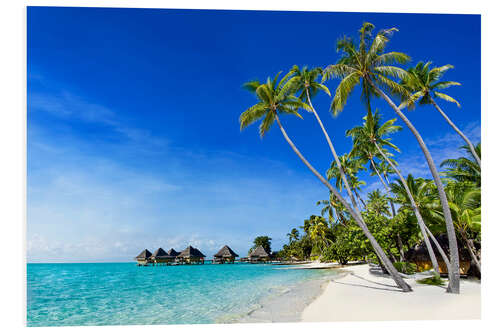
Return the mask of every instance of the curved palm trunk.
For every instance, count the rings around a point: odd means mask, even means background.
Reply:
[[[477,257],[475,253],[475,248],[473,244],[471,244],[471,240],[469,239],[468,238],[464,230],[460,228],[459,229],[460,233],[466,245],[466,247],[471,257],[472,261],[475,265],[479,271],[480,274],[481,272],[481,266],[480,262]]]
[[[415,202],[407,183],[405,179],[399,170],[390,160],[379,146],[377,142],[373,142],[375,146],[379,152],[388,163],[398,176],[402,183],[410,200],[411,205],[414,212],[416,216],[419,227],[424,239],[425,244],[427,248],[435,274],[439,274],[439,266],[434,252],[431,244],[427,235],[425,228],[425,224],[418,208]]]
[[[445,263],[448,270],[449,272],[450,266],[450,262],[447,255],[444,251],[439,243],[430,230],[427,226],[427,225],[424,224],[425,229],[430,238],[436,246],[442,258]]]
[[[359,194],[356,190],[357,189],[353,188],[353,191],[358,199],[362,204],[365,209],[366,209],[366,204]]]
[[[306,87],[305,89],[309,105],[311,108],[312,112],[315,116],[323,132],[336,163],[337,167],[338,167],[343,181],[354,208],[357,214],[361,216],[359,209],[349,184],[346,176],[343,170],[342,166],[334,148],[330,138],[320,118],[312,104],[309,93],[309,89]]]
[[[389,196],[390,194],[390,190],[385,182],[382,177],[372,158],[370,158],[370,161],[373,168],[376,172],[387,193]],[[392,200],[389,200],[391,207],[392,217],[394,218],[396,214],[395,212],[395,208],[393,203]]]
[[[463,132],[458,129],[458,128],[437,104],[431,96],[429,95],[430,100],[432,104],[439,112],[448,123],[462,138],[467,144],[469,146],[471,153],[477,162],[480,168],[481,168],[481,161],[475,150],[475,148],[473,144],[472,143]]]
[[[360,214],[358,215],[354,210],[340,194],[305,158],[296,147],[292,141],[291,141],[281,123],[277,114],[275,113],[276,120],[281,131],[286,141],[301,160],[309,169],[337,198],[347,209],[370,242],[374,250],[381,260],[383,264],[399,288],[406,292],[412,291],[411,287],[405,282],[392,264],[383,250],[370,232],[367,226],[364,222]]]
[[[448,202],[441,179],[434,162],[426,145],[419,133],[413,125],[389,97],[369,79],[368,79],[371,85],[376,91],[393,109],[396,113],[403,121],[415,136],[421,149],[423,152],[437,188],[444,215],[450,251],[450,270],[448,271],[449,283],[447,290],[448,292],[458,294],[460,293],[460,283],[459,260],[458,246],[453,222]]]

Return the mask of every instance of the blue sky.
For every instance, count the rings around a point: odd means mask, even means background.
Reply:
[[[408,53],[414,62],[431,60],[437,65],[452,64],[456,67],[445,75],[445,79],[459,81],[463,86],[450,88],[447,92],[459,100],[463,108],[441,101],[441,106],[475,143],[480,140],[480,17],[476,15],[456,15],[219,11],[28,7],[28,42],[28,165],[27,226],[28,260],[33,262],[68,261],[128,261],[144,248],[154,250],[158,247],[182,249],[190,243],[210,257],[225,243],[244,256],[255,236],[268,235],[273,238],[273,249],[279,249],[286,240],[286,233],[310,215],[320,213],[315,201],[327,198],[328,192],[301,163],[275,127],[261,140],[255,125],[240,133],[238,118],[256,99],[240,86],[246,81],[273,75],[294,65],[325,66],[336,61],[335,40],[344,35],[354,35],[365,20],[380,28],[397,27],[400,31],[394,35],[387,49]],[[460,139],[433,108],[423,107],[407,114],[426,140],[436,161],[459,156]],[[329,150],[313,118],[306,114],[304,120],[289,118],[283,120],[289,134],[304,154],[319,171],[325,172],[330,163]],[[346,153],[352,145],[343,133],[360,122],[364,112],[357,89],[340,117],[334,118],[328,113],[329,97],[319,95],[314,102],[339,153]],[[404,173],[410,172],[417,176],[430,176],[412,133],[405,129],[394,136],[394,141],[403,151],[395,157]],[[378,107],[386,120],[396,116],[382,101],[375,101],[373,107]],[[365,193],[379,186],[375,178],[363,174]],[[338,81],[332,81],[327,84],[333,92]]]

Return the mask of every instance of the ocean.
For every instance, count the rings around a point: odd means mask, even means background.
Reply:
[[[197,324],[243,322],[269,322],[291,317],[281,316],[281,312],[286,311],[290,314],[289,304],[293,303],[297,313],[320,292],[320,282],[333,278],[339,274],[337,270],[285,269],[289,267],[264,264],[242,264],[162,266],[139,267],[132,263],[74,263],[70,264],[27,264],[27,326],[127,325],[170,324]],[[282,303],[284,307],[275,307]]]

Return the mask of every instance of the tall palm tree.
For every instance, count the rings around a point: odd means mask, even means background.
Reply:
[[[380,173],[381,173],[387,184],[389,184],[392,182],[389,180],[389,176],[395,174],[394,170],[384,157],[382,161],[382,162],[378,164],[378,169]],[[399,164],[394,159],[389,156],[393,155],[388,152],[385,153],[390,162],[396,166]],[[373,176],[373,173],[370,175]]]
[[[340,169],[336,161],[332,162],[330,167],[327,171],[327,179],[330,180],[335,178],[336,182],[336,186],[340,191],[347,186],[350,186],[357,199],[362,203],[365,208],[366,206],[358,191],[360,186],[367,184],[363,181],[358,181],[356,174],[360,171],[366,170],[361,160],[350,157],[347,153],[343,155],[339,156],[339,160],[341,168]],[[344,177],[341,176],[341,171],[343,171],[347,182],[343,181]]]
[[[364,123],[360,126],[355,127],[347,132],[349,136],[353,137],[354,147],[363,147],[374,148],[386,163],[381,163],[380,169],[384,169],[383,173],[396,172],[406,191],[405,180],[401,173],[398,169],[394,160],[389,157],[389,153],[384,149],[387,147],[399,151],[399,148],[391,142],[390,135],[401,130],[400,126],[394,125],[397,119],[391,119],[382,124],[380,115],[377,109],[374,115],[369,109],[364,119]],[[423,219],[417,206],[413,204],[415,216],[429,253],[435,274],[439,274],[439,266],[426,231],[426,227]],[[390,200],[393,218],[395,215],[395,210],[392,198]],[[383,183],[388,193],[392,192],[388,186]],[[413,199],[408,188],[407,194],[412,201]],[[375,170],[381,179],[380,171]],[[396,239],[400,240],[400,235],[398,234]],[[404,258],[404,252],[400,255]],[[385,177],[387,183],[389,178]]]
[[[287,234],[287,236],[289,239],[289,244],[293,242],[291,241],[295,241],[299,239],[299,232],[296,228],[292,228],[291,232]]]
[[[323,205],[323,208],[321,210],[321,215],[324,216],[327,212],[330,223],[334,224],[339,223],[346,225],[348,219],[345,215],[347,210],[342,205],[331,192],[329,200],[321,200],[317,202],[317,205]]]
[[[396,196],[396,201],[403,209],[412,210],[415,215],[422,235],[432,263],[435,274],[439,274],[439,267],[436,256],[430,242],[429,237],[430,237],[434,244],[436,246],[448,269],[450,269],[450,263],[447,256],[437,240],[424,222],[421,211],[428,203],[432,202],[432,198],[428,194],[427,188],[430,183],[424,181],[416,182],[411,174],[408,175],[406,180],[402,175],[399,169],[390,162],[399,178],[395,182],[390,184],[391,190]]]
[[[310,106],[304,103],[294,95],[294,89],[296,82],[296,78],[289,79],[288,74],[278,82],[279,73],[272,81],[269,77],[267,82],[262,84],[256,80],[243,85],[255,94],[259,101],[258,103],[249,108],[240,115],[240,129],[242,130],[257,121],[263,119],[260,125],[259,129],[261,137],[269,130],[274,122],[277,123],[283,136],[292,149],[313,174],[321,181],[349,212],[370,242],[373,248],[397,285],[404,291],[411,291],[411,287],[404,281],[392,264],[383,250],[369,230],[366,224],[359,213],[353,209],[333,186],[313,167],[297,148],[289,137],[280,121],[279,115],[286,114],[290,114],[301,117],[298,113],[299,108],[309,110]]]
[[[440,166],[442,167],[444,166],[448,168],[445,172],[447,176],[456,180],[460,182],[466,182],[466,181],[475,183],[479,187],[481,187],[481,171],[480,166],[472,157],[472,153],[471,149],[467,146],[463,146],[460,148],[465,149],[469,156],[463,157],[456,159],[448,159],[442,162]],[[481,143],[478,143],[474,148],[475,153],[481,158]]]
[[[459,86],[460,83],[453,81],[439,81],[445,72],[454,67],[450,64],[443,66],[430,68],[431,62],[424,63],[420,61],[416,66],[408,69],[408,75],[401,82],[412,94],[400,107],[408,106],[410,108],[414,108],[415,103],[418,101],[420,105],[433,105],[435,108],[455,131],[461,136],[468,146],[479,167],[481,163],[480,157],[475,153],[474,146],[467,136],[457,127],[435,101],[434,98],[438,98],[455,104],[460,108],[460,103],[450,96],[438,91],[453,86]]]
[[[367,209],[368,211],[376,214],[377,215],[388,215],[390,214],[389,210],[388,201],[389,201],[386,195],[381,193],[379,189],[376,189],[368,194]]]
[[[338,156],[335,150],[330,137],[327,132],[324,125],[314,107],[311,100],[320,90],[331,96],[329,89],[317,80],[322,74],[322,70],[319,66],[310,70],[305,65],[301,70],[297,65],[293,66],[288,75],[294,76],[296,80],[296,88],[300,99],[309,105],[309,109],[314,115],[323,133],[328,144],[334,160],[338,167],[340,172],[340,177],[346,184],[346,190],[355,210],[358,214],[362,218],[358,207],[350,187]]]
[[[396,119],[390,120],[381,125],[380,114],[377,109],[372,116],[371,110],[368,110],[368,114],[363,118],[364,122],[361,126],[357,126],[347,131],[346,130],[346,135],[352,137],[354,145],[351,154],[360,158],[361,160],[370,162],[370,169],[377,174],[388,195],[390,194],[390,190],[386,182],[382,177],[379,167],[375,160],[376,157],[380,154],[374,145],[374,142],[378,142],[379,146],[383,147],[387,146],[399,152],[399,148],[391,142],[391,139],[387,137],[393,133],[400,131],[402,127],[393,125]],[[395,215],[395,210],[394,205],[390,200],[393,218]]]
[[[342,79],[337,87],[332,103],[332,109],[335,114],[341,111],[345,105],[349,96],[356,85],[361,84],[363,101],[369,106],[372,97],[382,97],[403,121],[416,138],[420,147],[423,152],[437,188],[445,220],[451,256],[451,268],[449,272],[449,279],[448,292],[460,293],[459,257],[457,241],[450,209],[440,176],[430,153],[420,134],[410,121],[386,93],[381,88],[387,89],[393,94],[407,98],[410,94],[402,85],[394,81],[391,77],[402,80],[409,75],[406,71],[391,64],[403,64],[409,61],[410,57],[403,53],[397,52],[383,53],[391,35],[397,28],[382,30],[372,38],[371,32],[375,27],[370,23],[364,23],[360,31],[360,40],[357,49],[352,39],[346,37],[337,42],[337,50],[343,53],[337,64],[329,65],[324,71],[324,80],[337,76]]]

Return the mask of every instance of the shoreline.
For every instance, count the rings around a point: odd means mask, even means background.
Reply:
[[[305,322],[365,321],[416,320],[481,320],[481,282],[474,280],[461,279],[461,295],[447,294],[445,287],[418,284],[415,280],[425,277],[421,274],[404,280],[412,287],[413,292],[405,293],[398,290],[390,277],[376,275],[369,272],[369,264],[363,264],[344,267],[346,274],[337,279],[328,282],[322,293],[306,306],[301,315],[300,321]]]
[[[257,306],[244,314],[234,315],[233,318],[221,318],[216,322],[221,324],[236,323],[273,323],[300,322],[304,309],[322,295],[330,282],[334,280],[342,278],[348,272],[344,272],[338,264],[333,265],[329,264],[315,263],[309,263],[307,264],[301,264],[300,267],[280,267],[275,269],[285,270],[298,269],[325,269],[324,275],[311,278],[284,289],[277,293],[271,294],[260,300]]]

